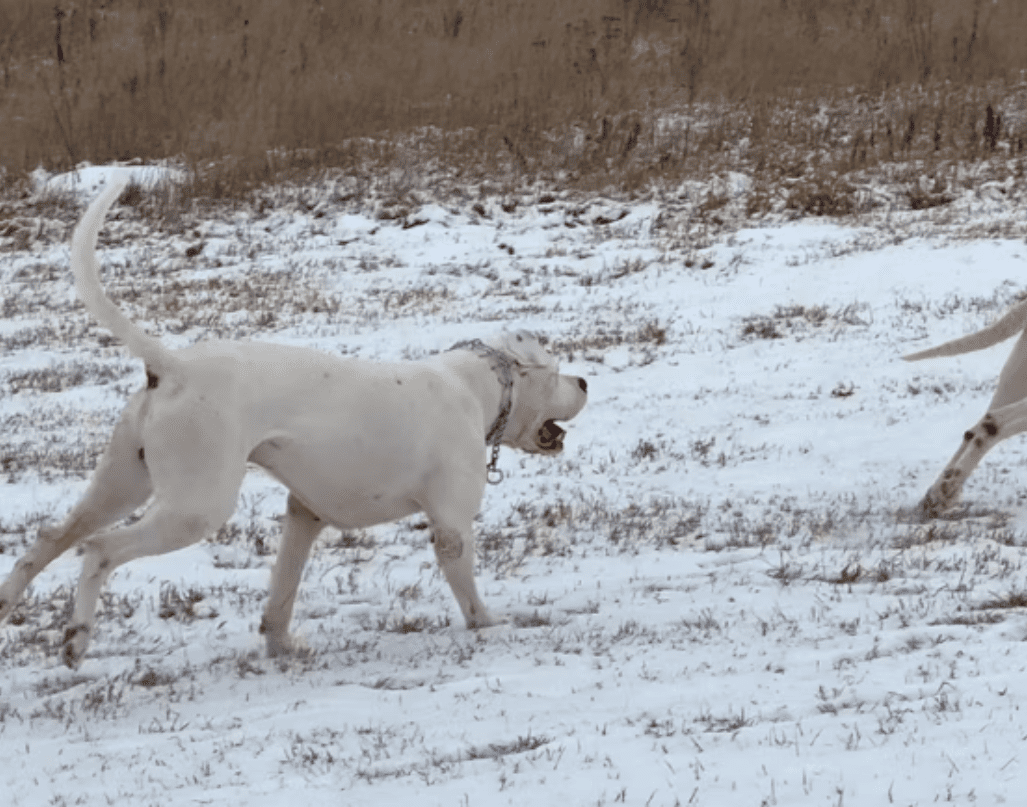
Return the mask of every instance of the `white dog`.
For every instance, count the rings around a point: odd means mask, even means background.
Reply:
[[[1021,333],[1000,374],[996,391],[983,418],[964,434],[960,447],[917,507],[917,514],[923,518],[934,518],[958,499],[963,484],[988,451],[1003,440],[1027,430],[1027,314],[1027,300],[1015,306],[996,322],[980,331],[927,350],[902,357],[908,361],[961,354],[981,350]]]
[[[511,333],[487,344],[475,340],[423,361],[383,364],[341,359],[310,349],[254,342],[214,341],[172,351],[134,325],[102,291],[95,248],[103,218],[126,184],[123,180],[110,186],[91,204],[73,235],[71,257],[77,292],[88,310],[146,363],[147,387],[131,396],[83,498],[60,525],[45,528],[0,588],[0,621],[9,614],[33,578],[56,557],[84,538],[84,560],[72,618],[64,640],[63,660],[72,667],[82,658],[94,625],[96,603],[104,581],[116,567],[135,558],[165,553],[193,544],[219,528],[233,512],[248,461],[263,467],[290,489],[283,535],[260,628],[272,656],[293,649],[288,630],[298,585],[313,542],[325,525],[357,529],[424,511],[432,524],[434,551],[469,628],[496,624],[475,589],[472,521],[478,511],[488,473],[493,472],[500,443],[543,455],[561,452],[564,430],[554,422],[572,419],[586,405],[586,381],[558,373],[556,363],[528,332]],[[151,498],[152,502],[137,522],[106,530]]]

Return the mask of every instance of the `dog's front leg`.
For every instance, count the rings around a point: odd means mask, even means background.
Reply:
[[[503,622],[491,614],[478,594],[474,578],[475,555],[472,522],[480,507],[485,485],[483,453],[476,445],[466,446],[466,456],[431,475],[423,497],[419,502],[432,525],[432,541],[437,560],[460,608],[469,629],[488,627]]]
[[[474,577],[475,552],[473,534],[470,524],[463,530],[436,523],[434,527],[432,540],[436,556],[445,577],[462,612],[468,629],[484,628],[502,624],[507,621],[502,617],[495,615],[488,609],[478,593]]]
[[[294,495],[290,494],[287,503],[286,521],[284,526],[282,539],[272,574],[269,596],[259,630],[265,637],[268,655],[273,657],[293,653],[297,648],[297,643],[288,633],[296,596],[303,570],[314,542],[325,526],[324,522],[297,499]]]
[[[466,625],[468,629],[483,628],[502,623],[503,620],[495,617],[491,614],[478,594],[474,578],[474,549],[473,534],[469,528],[464,532],[452,528],[436,525],[433,531],[433,543],[436,556],[438,561],[464,616]]]

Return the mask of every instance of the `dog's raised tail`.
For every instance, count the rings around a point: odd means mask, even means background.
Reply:
[[[905,361],[914,361],[931,358],[957,355],[982,350],[1006,340],[1022,331],[1027,323],[1027,299],[1012,308],[998,320],[980,331],[968,335],[922,351],[902,356]]]
[[[149,335],[128,319],[125,315],[106,294],[100,282],[100,266],[96,253],[97,238],[107,212],[128,184],[127,175],[118,175],[110,178],[108,186],[89,206],[73,233],[70,262],[75,280],[77,294],[89,312],[104,326],[125,343],[131,353],[144,360],[148,375],[159,377],[169,369],[174,360],[159,340]]]

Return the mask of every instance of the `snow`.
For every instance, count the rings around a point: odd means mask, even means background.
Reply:
[[[472,804],[833,805],[1020,803],[1027,776],[1022,740],[1027,733],[1027,625],[1023,615],[1024,447],[1016,438],[995,449],[965,487],[966,508],[939,522],[916,525],[903,519],[983,412],[1010,345],[964,357],[907,365],[899,356],[982,327],[1016,300],[1027,254],[1023,239],[965,236],[1003,197],[957,200],[959,220],[891,213],[844,221],[804,220],[738,228],[695,248],[691,267],[660,225],[658,201],[563,200],[507,211],[429,202],[400,219],[377,220],[368,212],[283,209],[204,222],[198,233],[114,239],[101,256],[110,283],[247,279],[259,270],[274,324],[257,329],[244,308],[223,315],[223,328],[372,359],[414,358],[505,326],[534,328],[550,337],[567,371],[588,378],[590,403],[568,427],[565,454],[553,460],[502,451],[503,484],[487,489],[477,530],[482,596],[511,623],[475,633],[464,629],[418,517],[345,536],[327,530],[306,571],[293,624],[312,653],[283,661],[267,659],[257,631],[285,493],[255,469],[248,477],[233,521],[240,534],[121,567],[110,581],[91,648],[78,671],[61,667],[58,650],[80,561],[70,552],[38,577],[17,623],[0,626],[0,788],[9,804],[279,804],[298,796],[308,805]],[[8,574],[42,517],[60,517],[85,487],[85,473],[55,471],[48,450],[97,451],[141,368],[113,382],[10,392],[13,374],[47,366],[39,341],[0,357],[0,411],[10,452],[36,450],[44,467],[7,470],[0,491],[0,575]],[[82,329],[52,345],[56,362],[127,366],[123,350],[98,343],[83,311],[64,304],[55,315]],[[57,242],[4,256],[1,275],[16,295],[30,292],[19,273],[46,263],[58,266],[53,298],[67,301],[67,245]],[[182,345],[209,335],[215,326],[187,321],[165,341]],[[315,292],[338,309],[292,315],[293,301]],[[46,310],[11,315],[2,332],[39,327]],[[149,312],[138,320],[159,333],[176,314]],[[95,166],[79,183],[88,199],[105,174]],[[746,192],[745,175],[718,180],[734,195]],[[110,231],[132,225],[115,212]],[[213,305],[198,290],[189,305]]]

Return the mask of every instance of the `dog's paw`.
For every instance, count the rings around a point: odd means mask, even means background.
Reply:
[[[85,625],[76,625],[68,628],[65,633],[61,654],[63,664],[72,669],[77,668],[84,654],[89,642],[89,628]]]
[[[926,504],[926,500],[922,500],[913,507],[905,506],[899,507],[895,512],[896,521],[901,524],[922,524],[935,518],[937,514],[930,505]]]
[[[955,505],[958,498],[958,495],[951,495],[945,490],[938,492],[932,489],[923,498],[912,511],[912,516],[920,522],[925,522],[940,517],[942,513]]]
[[[313,655],[314,651],[302,637],[287,634],[279,637],[274,637],[270,634],[266,634],[265,638],[267,655],[272,658],[295,657],[305,658]]]
[[[13,613],[21,598],[25,587],[22,581],[18,567],[0,586],[0,625]]]
[[[13,611],[18,599],[9,592],[6,583],[0,587],[0,623],[3,623],[10,615]]]
[[[467,628],[471,630],[479,630],[500,627],[510,625],[513,621],[511,617],[505,614],[499,614],[489,611],[486,611],[471,618],[467,619]]]

